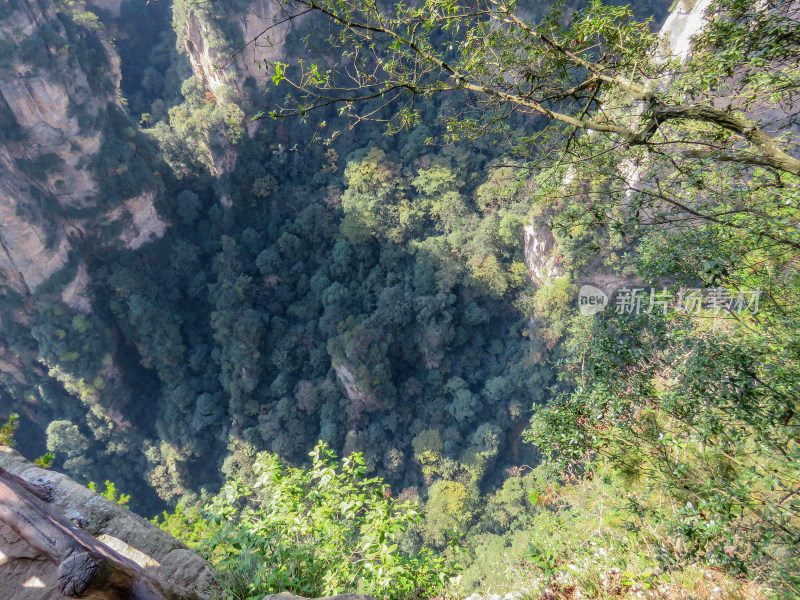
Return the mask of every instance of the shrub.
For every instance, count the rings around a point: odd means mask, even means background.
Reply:
[[[338,462],[335,454],[322,442],[310,453],[312,464],[308,470],[285,467],[274,454],[259,452],[253,465],[254,480],[248,484],[237,478],[227,482],[218,495],[200,511],[181,508],[172,515],[166,515],[161,526],[201,550],[223,573],[221,584],[228,598],[240,600],[259,600],[266,595],[286,590],[313,597],[351,592],[371,594],[394,599],[426,598],[436,596],[447,584],[454,571],[454,565],[424,549],[414,556],[405,555],[398,548],[403,533],[422,518],[415,504],[399,503],[391,499],[388,487],[378,478],[368,478],[361,453],[354,453]]]

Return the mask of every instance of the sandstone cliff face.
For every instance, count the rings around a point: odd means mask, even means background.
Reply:
[[[233,24],[241,35],[241,39],[246,46],[231,59],[231,48],[215,46],[213,40],[219,36],[216,26],[208,17],[207,10],[184,3],[185,18],[178,33],[191,62],[194,73],[213,93],[222,85],[226,83],[241,93],[245,78],[249,77],[262,81],[273,75],[265,68],[264,61],[285,59],[284,48],[286,37],[291,28],[291,22],[280,23],[285,17],[278,3],[273,0],[253,0],[247,10],[241,11],[232,16]]]
[[[61,300],[70,307],[87,315],[91,310],[91,300],[86,293],[89,282],[89,276],[85,264],[81,263],[74,278],[65,288],[61,294]]]
[[[187,54],[194,74],[207,90],[206,100],[217,103],[235,103],[242,107],[249,101],[244,83],[249,79],[259,84],[269,80],[274,74],[265,61],[286,60],[286,39],[293,26],[276,0],[252,0],[246,9],[233,11],[229,15],[221,8],[214,9],[214,5],[200,5],[181,0],[176,0],[173,7],[173,22],[178,38],[178,47]],[[211,173],[218,177],[230,172],[235,168],[239,153],[225,139],[223,128],[218,126],[209,128],[208,137],[216,140],[221,149],[211,150],[211,144],[207,144]],[[259,122],[249,121],[241,112],[246,134],[252,137],[259,128]]]
[[[334,368],[340,382],[343,386],[351,402],[360,409],[369,412],[376,409],[376,402],[374,394],[366,393],[359,384],[357,378],[350,367],[346,364],[342,363],[335,363]]]
[[[530,223],[524,227],[524,258],[531,280],[538,286],[545,285],[553,279],[563,276],[565,270],[560,266],[558,257],[554,253],[556,243],[553,234],[545,227]]]
[[[81,135],[77,117],[68,114],[71,101],[81,102],[89,93],[85,73],[77,71],[74,79],[56,77],[49,69],[40,69],[21,60],[16,60],[0,74],[0,94],[6,118],[15,124],[19,140],[8,140],[0,148],[0,269],[7,283],[17,291],[30,291],[65,264],[69,245],[63,228],[56,225],[48,235],[38,215],[31,215],[31,190],[51,196],[59,195],[62,202],[69,203],[79,202],[95,190],[90,174],[78,167],[80,155],[98,150],[97,135]],[[41,34],[43,27],[66,38],[66,33],[52,8],[43,3],[23,2],[0,26],[0,37],[20,46],[28,39]],[[19,168],[19,161],[34,162],[44,155],[56,155],[63,161],[56,173],[48,173],[46,179],[34,180]],[[109,76],[119,82],[119,73],[112,61]],[[55,60],[56,65],[66,68],[66,58]],[[48,47],[46,51],[49,55],[58,49]]]
[[[242,73],[246,76],[250,76],[258,80],[263,80],[267,78],[267,71],[262,67],[265,60],[271,61],[286,58],[285,46],[286,38],[291,29],[291,23],[287,22],[275,25],[284,19],[285,15],[281,10],[277,3],[272,0],[258,0],[252,3],[250,11],[240,17],[238,24],[242,31],[245,42],[252,42],[246,50],[237,55],[237,63]],[[267,27],[272,27],[267,34],[263,33]]]
[[[667,56],[672,55],[684,60],[688,58],[691,47],[691,38],[702,31],[706,23],[705,14],[712,0],[697,0],[693,2],[686,0],[679,0],[670,13],[660,31],[663,55]]]
[[[70,235],[86,228],[84,220],[64,217],[63,212],[90,209],[98,202],[98,177],[90,167],[91,160],[101,149],[105,133],[101,125],[92,122],[110,106],[122,110],[117,93],[121,79],[118,54],[98,26],[65,27],[65,19],[72,25],[86,13],[67,15],[57,13],[53,3],[34,0],[17,0],[8,7],[0,25],[0,41],[5,47],[17,49],[16,55],[4,57],[0,71],[0,111],[5,128],[0,140],[0,274],[5,284],[18,292],[29,293],[65,264],[70,247]],[[90,36],[98,64],[86,66],[74,57],[72,48],[86,43],[85,36]],[[152,193],[133,205],[146,215],[133,218],[133,222],[152,221]],[[148,231],[163,234],[164,225],[151,223]],[[127,235],[132,240],[139,240],[136,233]]]
[[[156,196],[153,192],[148,191],[141,195],[127,201],[120,207],[109,214],[108,219],[110,223],[121,219],[126,224],[120,236],[126,247],[132,249],[136,249],[150,241],[161,237],[166,230],[167,224],[159,218],[153,203]]]
[[[42,485],[51,491],[50,507],[117,552],[137,563],[155,577],[202,593],[212,587],[215,573],[213,567],[178,541],[148,521],[78,484],[65,475],[42,469],[26,460],[14,450],[0,446],[0,467],[32,483]],[[19,600],[62,600],[56,588],[56,566],[46,560],[8,528],[0,522],[0,598]]]

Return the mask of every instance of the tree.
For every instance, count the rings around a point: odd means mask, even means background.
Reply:
[[[15,413],[11,413],[4,423],[0,427],[0,445],[13,446],[15,442],[14,440],[14,436],[18,423],[19,415]]]
[[[313,11],[327,16],[337,29],[328,42],[344,52],[341,64],[324,70],[318,65],[273,63],[276,82],[287,81],[299,94],[296,104],[272,110],[270,116],[306,116],[314,109],[334,105],[354,121],[376,113],[373,104],[358,105],[377,98],[390,102],[405,97],[407,101],[390,121],[396,127],[408,127],[421,117],[415,101],[435,93],[465,91],[474,101],[471,115],[447,122],[451,136],[471,135],[501,125],[514,113],[536,115],[552,122],[570,140],[576,131],[593,131],[614,141],[617,147],[645,146],[677,156],[765,166],[800,176],[800,159],[788,154],[788,146],[760,123],[750,120],[742,113],[762,100],[765,80],[787,91],[798,84],[798,73],[785,69],[785,61],[796,62],[796,6],[789,2],[771,1],[758,8],[739,0],[717,0],[710,9],[713,22],[698,48],[700,59],[682,66],[674,57],[659,56],[649,23],[633,21],[630,10],[594,2],[567,21],[560,3],[542,20],[531,23],[520,17],[512,0],[485,0],[475,3],[428,0],[420,6],[399,4],[389,8],[359,0],[285,0],[286,8],[294,13]],[[719,76],[744,71],[746,76],[732,83]],[[541,135],[518,140],[524,144],[547,139]],[[713,101],[721,96],[728,101],[721,108]],[[678,86],[664,86],[667,79],[680,82]],[[747,29],[753,19],[759,26]]]
[[[785,134],[800,111],[792,93],[800,82],[797,4],[775,0],[756,5],[738,0],[716,0],[708,10],[709,22],[689,56],[673,56],[652,31],[650,22],[636,22],[629,9],[594,3],[568,17],[561,2],[537,22],[522,18],[511,1],[451,2],[428,0],[419,6],[395,5],[391,8],[358,0],[286,0],[287,12],[318,12],[334,24],[329,43],[344,59],[329,69],[305,62],[296,65],[274,63],[275,81],[291,87],[290,102],[269,112],[269,117],[307,116],[316,109],[335,106],[351,125],[369,118],[388,120],[391,132],[415,125],[424,117],[417,103],[436,93],[458,93],[464,106],[443,120],[449,141],[487,135],[506,142],[511,153],[529,159],[526,168],[542,171],[541,203],[581,196],[585,200],[552,221],[566,232],[577,224],[585,228],[612,227],[622,235],[633,235],[645,215],[657,220],[713,222],[799,249],[794,220],[787,225],[771,204],[732,207],[734,212],[719,211],[719,198],[701,184],[711,164],[727,170],[733,180],[753,180],[753,187],[783,185],[800,172],[800,162]],[[508,282],[489,256],[473,260],[476,272],[492,289],[503,290]],[[737,223],[730,215],[749,216],[747,223]],[[374,104],[379,101],[392,107],[384,111]],[[576,164],[582,177],[568,169]]]
[[[482,406],[478,397],[467,389],[457,389],[453,395],[453,399],[451,403],[447,405],[448,412],[459,422],[467,421],[481,410]]]
[[[425,506],[426,514],[429,518],[424,524],[422,530],[424,539],[433,546],[443,547],[449,532],[453,532],[464,526],[470,519],[471,515],[468,490],[463,484],[454,481],[438,480],[429,488],[429,498]]]
[[[415,459],[424,464],[434,463],[441,460],[444,446],[439,431],[435,429],[425,429],[412,439],[412,444]]]
[[[629,10],[593,2],[567,19],[560,3],[542,20],[527,20],[506,0],[385,5],[358,1],[289,0],[286,6],[325,14],[335,26],[330,45],[344,50],[344,60],[332,67],[276,65],[276,81],[294,88],[293,101],[272,111],[271,116],[307,115],[315,109],[334,106],[352,123],[374,116],[387,119],[394,131],[422,120],[418,101],[437,93],[459,93],[467,105],[455,116],[446,116],[447,139],[505,133],[511,152],[525,158],[537,181],[532,200],[554,229],[568,271],[577,272],[599,254],[607,265],[619,264],[653,284],[667,280],[672,288],[702,286],[732,295],[751,287],[768,292],[758,316],[720,310],[700,319],[678,312],[573,320],[567,306],[574,294],[567,277],[537,293],[533,302],[551,345],[566,335],[570,364],[557,402],[538,411],[530,436],[556,466],[573,474],[592,469],[592,460],[601,455],[626,477],[651,483],[653,496],[633,509],[641,520],[649,515],[661,528],[659,559],[665,564],[702,559],[739,572],[766,572],[776,585],[796,593],[798,523],[797,422],[797,263],[800,246],[800,162],[789,131],[800,114],[796,93],[800,79],[800,5],[785,1],[715,0],[708,10],[708,25],[694,41],[691,56],[673,56],[644,23],[634,21]],[[495,290],[504,286],[490,254],[474,257],[475,272]],[[458,418],[473,410],[469,389],[459,388],[449,409]],[[641,253],[632,262],[612,255],[611,247]],[[398,110],[383,110],[378,104],[406,100]],[[502,235],[509,238],[519,226],[508,220]],[[480,197],[481,206],[491,212],[493,204]]]
[[[52,421],[47,428],[47,450],[54,452],[61,452],[72,458],[80,456],[88,450],[89,446],[89,440],[80,431],[76,425],[66,420]]]
[[[696,310],[675,301],[661,309],[626,312],[621,309],[593,317],[571,317],[563,311],[558,318],[561,329],[568,332],[562,392],[549,406],[536,408],[529,436],[559,473],[597,472],[594,465],[610,464],[627,480],[648,486],[631,507],[640,523],[658,522],[665,551],[658,559],[664,562],[702,559],[737,573],[761,573],[789,597],[797,595],[796,550],[800,523],[797,420],[795,405],[800,366],[796,334],[800,328],[797,250],[790,242],[797,239],[797,179],[784,175],[784,184],[776,185],[774,175],[756,168],[745,179],[737,168],[725,164],[710,172],[684,170],[670,186],[670,194],[681,199],[686,192],[676,182],[691,176],[690,190],[726,217],[724,222],[652,218],[621,267],[668,296],[682,298],[690,288],[703,294],[703,302]]]
[[[344,172],[347,189],[340,199],[345,216],[341,226],[342,235],[349,241],[355,243],[364,243],[373,236],[385,235],[394,239],[399,239],[401,226],[398,211],[398,206],[403,198],[401,181],[398,175],[398,167],[387,160],[384,151],[373,147],[362,160],[349,162]]]
[[[176,196],[177,205],[176,212],[184,224],[191,224],[197,219],[198,213],[202,205],[198,195],[190,190],[183,190]]]

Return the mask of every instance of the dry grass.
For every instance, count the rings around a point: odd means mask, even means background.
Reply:
[[[623,578],[618,571],[609,572],[605,578],[606,586],[602,596],[587,596],[576,586],[571,585],[560,588],[555,586],[545,589],[538,600],[699,600],[770,600],[769,590],[747,579],[735,578],[718,570],[696,567],[690,567],[672,574],[664,574],[658,578],[659,582],[649,588],[623,585]]]

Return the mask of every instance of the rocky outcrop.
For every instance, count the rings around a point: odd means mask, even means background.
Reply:
[[[13,69],[0,70],[0,108],[4,113],[4,120],[12,124],[13,137],[0,146],[0,272],[7,283],[18,292],[32,290],[65,264],[69,247],[63,226],[48,219],[39,205],[43,199],[52,199],[66,205],[80,205],[97,190],[91,176],[81,165],[81,158],[99,150],[99,137],[96,131],[81,134],[77,116],[70,114],[70,105],[82,95],[81,84],[88,87],[84,73],[76,73],[76,79],[69,83],[49,72],[35,69],[32,65],[17,62]],[[0,37],[22,44],[25,38],[40,34],[36,19],[56,19],[52,11],[32,10],[39,6],[32,2],[30,11],[14,11],[14,19],[0,27]],[[119,70],[113,70],[111,76],[118,83]],[[52,26],[59,31],[58,23]]]
[[[30,483],[41,485],[50,492],[50,507],[70,520],[79,527],[120,554],[133,561],[154,577],[203,593],[213,587],[215,571],[209,564],[184,545],[148,521],[78,484],[65,475],[39,468],[12,449],[0,446],[0,467]],[[56,590],[57,568],[4,525],[0,524],[0,598],[12,598],[16,600],[61,600],[61,595]]]
[[[125,226],[119,237],[128,249],[137,249],[151,240],[159,238],[166,232],[167,224],[158,215],[154,205],[155,194],[151,191],[126,201],[120,208],[114,210],[109,216],[110,223],[121,219]]]
[[[226,84],[231,73],[227,64],[227,59],[223,54],[212,47],[208,41],[211,31],[191,12],[192,18],[187,19],[186,28],[184,34],[184,45],[194,73],[209,90],[216,91],[221,85]]]
[[[76,275],[72,280],[64,289],[61,294],[61,300],[70,307],[87,315],[91,310],[91,301],[87,293],[87,289],[89,284],[89,276],[85,264],[81,263],[78,267]]]
[[[348,365],[343,363],[335,363],[334,368],[340,382],[345,389],[348,397],[353,405],[366,412],[370,412],[378,408],[374,394],[366,392],[359,384],[356,376]]]
[[[28,293],[55,272],[66,264],[69,245],[62,231],[56,232],[54,241],[48,241],[48,236],[43,225],[24,217],[25,198],[21,190],[10,182],[11,175],[6,171],[8,177],[0,178],[0,274],[2,281],[17,293]],[[6,164],[0,150],[0,165]]]
[[[243,35],[243,39],[249,45],[243,51],[238,54],[236,60],[241,73],[246,77],[252,77],[259,81],[267,78],[264,66],[264,61],[272,61],[286,58],[285,43],[292,26],[290,22],[284,22],[286,15],[278,3],[273,0],[257,0],[251,4],[249,11],[241,15],[238,23]],[[265,33],[267,27],[271,28]]]
[[[252,77],[257,81],[264,81],[273,75],[265,67],[264,62],[285,59],[284,48],[286,37],[292,26],[290,22],[284,20],[286,16],[278,2],[271,0],[254,0],[246,10],[238,11],[233,16],[215,15],[233,19],[242,39],[235,41],[231,40],[226,44],[215,43],[221,36],[218,24],[205,9],[201,9],[184,2],[175,10],[185,10],[185,16],[182,22],[182,29],[179,33],[195,74],[210,91],[214,92],[222,85],[226,83],[241,93],[245,78]]]
[[[186,52],[194,74],[206,89],[206,102],[237,105],[236,119],[249,137],[253,138],[260,125],[260,121],[248,121],[244,111],[238,110],[250,101],[245,85],[246,81],[262,84],[270,80],[274,74],[268,63],[277,60],[287,61],[285,42],[296,21],[287,19],[285,7],[275,0],[252,0],[247,8],[229,13],[214,10],[205,5],[201,7],[184,0],[176,0],[173,6],[173,21],[178,37],[178,46]],[[238,156],[237,150],[226,138],[223,125],[209,127],[206,143],[210,172],[217,178],[235,169]]]
[[[546,227],[530,223],[524,227],[524,237],[523,241],[524,259],[532,282],[539,287],[547,284],[553,279],[563,276],[564,271],[560,264],[560,258],[554,252],[556,244],[554,236]]]
[[[682,61],[688,58],[691,47],[691,38],[703,30],[707,21],[705,14],[712,0],[679,0],[674,7],[665,21],[659,33],[660,42],[659,55],[663,57],[677,57]]]
[[[24,373],[25,366],[17,353],[9,350],[4,344],[0,344],[0,372],[8,376],[16,384],[26,384],[26,379]],[[0,329],[3,324],[0,320]]]
[[[89,213],[98,202],[99,180],[92,168],[92,158],[100,153],[105,135],[102,116],[108,109],[123,110],[117,94],[121,77],[119,57],[99,24],[81,25],[79,20],[90,18],[81,2],[73,3],[60,14],[57,3],[19,0],[9,7],[0,24],[0,41],[18,50],[0,63],[0,258],[0,274],[5,284],[18,292],[28,293],[65,265],[70,248],[70,234],[88,228],[85,218],[67,218],[66,213]],[[134,202],[134,220],[122,238],[131,248],[141,243],[140,233],[162,235],[165,225],[154,221],[153,196],[152,192]],[[91,62],[75,60],[72,50],[88,44],[93,51]]]

